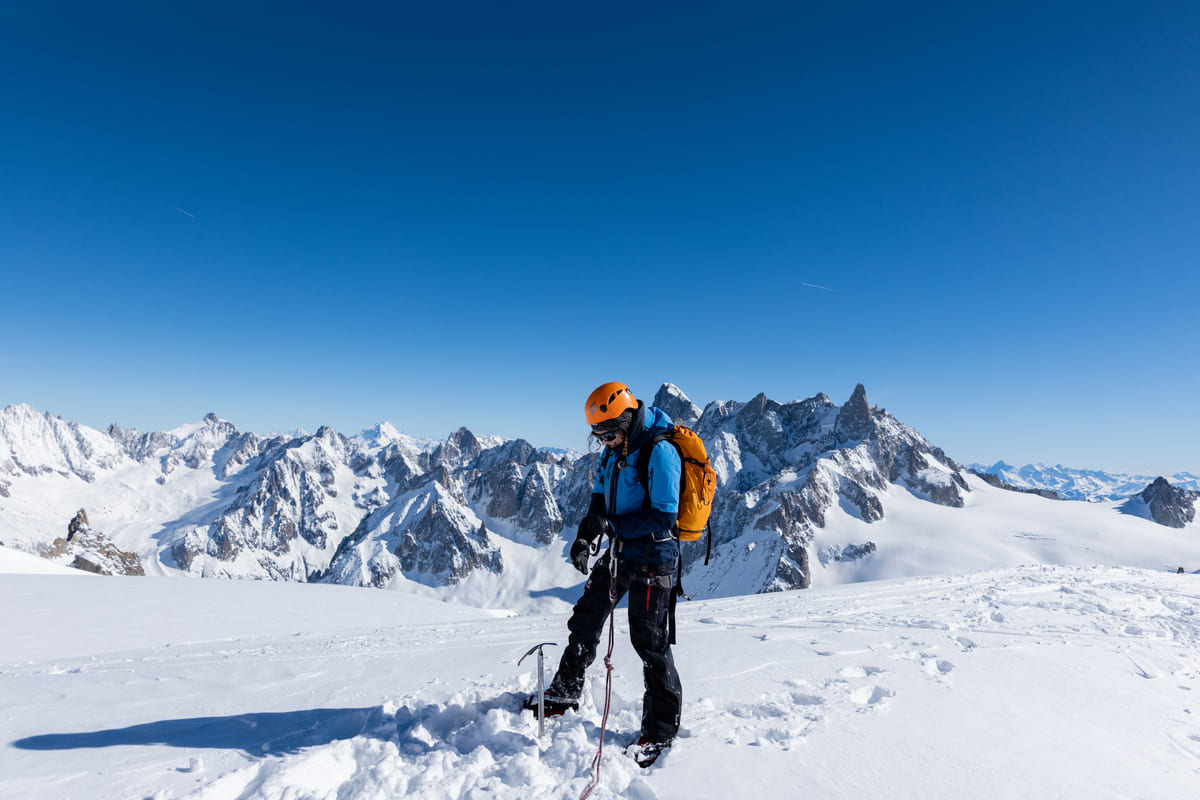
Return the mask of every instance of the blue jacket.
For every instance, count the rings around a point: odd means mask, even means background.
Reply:
[[[628,454],[620,447],[616,452],[606,449],[597,472],[589,513],[603,514],[611,521],[619,544],[619,556],[623,562],[634,564],[660,565],[678,558],[679,548],[672,531],[677,517],[681,474],[681,462],[678,452],[670,442],[660,441],[653,446],[648,465],[649,508],[644,507],[645,492],[639,479],[637,467],[641,448],[647,445],[654,434],[670,428],[673,422],[663,411],[639,401],[629,438]]]

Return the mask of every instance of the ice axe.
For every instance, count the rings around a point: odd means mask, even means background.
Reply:
[[[539,741],[544,734],[544,656],[543,647],[548,646],[556,646],[555,642],[543,642],[534,646],[524,654],[518,662],[518,667],[529,656],[536,651],[538,655],[537,666],[538,705]]]

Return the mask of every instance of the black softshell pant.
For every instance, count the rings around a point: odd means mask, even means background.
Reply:
[[[679,728],[682,699],[682,691],[669,643],[669,608],[676,567],[674,562],[655,568],[618,563],[617,599],[629,595],[628,615],[632,645],[642,661],[645,691],[643,701],[642,734],[653,741],[666,741],[674,738]],[[568,623],[569,640],[556,673],[547,691],[547,697],[560,701],[578,701],[582,693],[586,669],[594,662],[611,605],[609,560],[607,555],[597,563]]]

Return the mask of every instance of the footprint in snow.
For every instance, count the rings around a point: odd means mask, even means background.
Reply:
[[[946,676],[955,669],[955,665],[951,662],[947,660],[930,658],[923,661],[923,668],[925,672],[933,676]]]
[[[778,695],[764,695],[757,703],[732,705],[725,708],[723,712],[727,743],[737,745],[768,746],[786,750],[806,737],[810,728],[824,718],[818,709],[826,703],[822,697],[802,692],[786,692]],[[716,706],[709,699],[699,703],[716,711]]]
[[[895,696],[895,691],[881,686],[866,686],[854,690],[849,695],[851,700],[860,707],[861,711],[872,710],[881,710],[887,707],[889,700]]]
[[[863,678],[879,675],[886,674],[886,670],[880,667],[870,666],[847,666],[839,670],[837,674],[841,677],[846,679]]]

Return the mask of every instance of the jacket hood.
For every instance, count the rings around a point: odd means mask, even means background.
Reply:
[[[639,400],[632,427],[629,436],[629,450],[632,451],[640,448],[650,439],[655,429],[669,428],[672,424],[671,418],[664,412],[656,407],[647,405]]]

